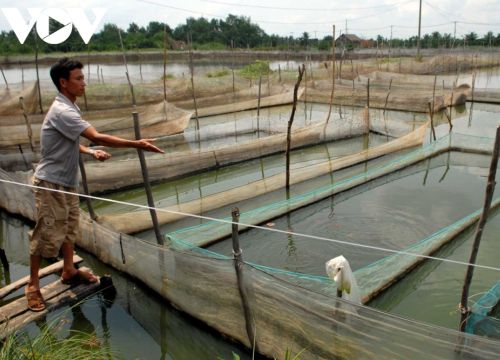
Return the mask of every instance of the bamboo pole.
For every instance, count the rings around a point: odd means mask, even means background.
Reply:
[[[260,114],[261,94],[261,91],[262,75],[260,75],[259,78],[258,95],[257,113],[258,118]]]
[[[272,95],[271,94],[270,81],[270,69],[268,65],[267,72],[267,80],[268,96]]]
[[[9,270],[9,265],[8,260],[6,256],[5,252],[3,248],[0,248],[0,260],[5,271],[8,272]]]
[[[166,71],[167,63],[167,39],[166,22],[164,25],[164,29],[163,50],[163,88],[164,100],[166,103],[167,99],[167,89],[166,85],[167,75]]]
[[[299,73],[297,81],[294,87],[293,104],[290,119],[288,123],[287,131],[286,154],[285,152],[286,158],[286,190],[288,196],[290,184],[290,158],[291,136],[291,130],[293,122],[296,109],[297,99],[298,88],[299,88],[302,77],[305,71],[305,65],[302,65],[299,69]]]
[[[437,75],[435,75],[434,80],[433,87],[432,104],[432,111],[434,114],[435,104],[435,94],[437,78]]]
[[[38,46],[37,35],[33,29],[34,40],[35,42],[35,65],[37,81],[37,87],[39,102],[40,114],[43,114],[42,99],[40,83],[39,71],[38,60]]]
[[[238,229],[239,215],[240,217],[239,209],[236,207],[231,210],[232,218],[232,237],[233,255],[235,271],[236,272],[238,288],[242,303],[244,313],[247,336],[254,351],[259,352],[256,346],[256,340],[255,335],[256,331],[248,297],[247,289],[244,284],[243,271],[242,271],[244,264],[242,256],[242,251],[239,242]]]
[[[469,288],[472,279],[477,256],[482,235],[488,216],[496,183],[496,175],[500,144],[500,126],[498,126],[496,130],[496,136],[487,184],[485,194],[485,199],[482,213],[479,220],[469,260],[464,282],[461,299],[459,307],[461,314],[461,318],[459,330],[464,333],[470,311],[468,307]]]
[[[194,70],[193,59],[192,50],[191,35],[189,32],[188,36],[189,50],[189,66],[191,78],[192,95],[195,112],[196,128],[199,132],[200,128],[198,114],[197,104],[195,92],[194,77]]]
[[[366,105],[369,110],[370,106],[370,80],[368,77],[367,86],[367,105]]]
[[[281,69],[280,64],[278,64],[278,68],[279,82],[281,83],[282,80],[281,75]]]
[[[332,88],[330,96],[330,100],[329,109],[326,121],[326,123],[328,123],[331,115],[331,112],[333,103],[335,84],[335,25],[333,25],[332,34],[333,34],[332,41]]]
[[[90,195],[88,184],[85,167],[82,155],[81,153],[79,156],[79,164],[84,192],[86,195]],[[85,197],[86,202],[88,210],[88,212],[92,220],[96,220],[97,217],[92,205],[91,199],[89,197]]]
[[[128,70],[128,66],[126,56],[126,54],[121,34],[121,30],[119,28],[118,31],[119,39],[123,55],[123,59],[126,71],[126,76],[129,86],[131,93],[132,100],[132,104],[135,109],[136,106],[136,100],[135,96],[132,82],[131,82]]]
[[[305,67],[304,74],[304,104],[305,112],[307,109],[307,95],[308,85],[307,87],[308,76],[307,67]],[[307,63],[307,56],[306,58],[306,65]]]
[[[232,87],[233,95],[235,92],[235,82],[234,65],[234,41],[235,40],[231,39],[231,63],[232,81]]]
[[[157,216],[156,211],[154,208],[155,206],[152,194],[146,161],[143,150],[138,148],[137,151],[139,157],[145,190],[146,190],[147,200],[156,237],[157,241],[159,245],[163,245],[164,243],[163,237],[160,230]],[[141,139],[139,119],[139,115],[136,110],[132,113],[133,117],[135,137],[137,141]]]
[[[450,102],[451,102],[449,109],[449,115],[448,112],[448,108],[445,109],[445,114],[447,118],[449,125],[449,132],[451,132],[453,127],[452,120],[452,116],[453,102],[454,94],[452,90],[451,98]]]
[[[313,70],[311,56],[309,56],[309,66],[310,78],[312,83],[311,87],[314,88],[315,88],[315,84]]]
[[[4,81],[6,85],[6,89],[9,90],[9,86],[2,66],[0,66],[0,71],[3,77]]]
[[[83,97],[84,95],[84,100],[85,110],[88,111],[88,103],[86,93],[84,90]]]
[[[141,149],[137,149],[138,154],[140,162],[144,185],[147,197],[148,205],[150,208],[150,212],[154,229],[158,244],[163,245],[164,243],[163,238],[160,231],[156,212],[154,208],[154,201],[152,195],[147,166],[143,150]],[[123,58],[126,70],[126,75],[128,83],[130,88],[132,99],[132,103],[134,110],[132,113],[134,125],[134,129],[136,140],[140,140],[141,138],[139,119],[139,114],[135,111],[136,105],[136,101],[135,97],[132,83],[129,76],[127,63],[125,50],[122,39],[121,35],[121,31],[122,30],[118,29],[119,38],[123,54]]]
[[[22,87],[24,90],[24,68],[22,64],[20,62],[21,72],[21,79]]]
[[[34,145],[33,140],[31,124],[24,105],[24,98],[21,96],[19,99],[20,106],[22,110],[24,119],[26,124],[27,134],[32,152],[35,153]]]
[[[140,79],[141,83],[143,82],[142,65],[142,59],[140,54],[140,50],[138,48],[137,50],[137,54],[138,58],[139,66]]]
[[[25,163],[27,170],[29,167],[29,165],[24,155],[24,152],[23,152],[21,144],[19,144],[17,145],[24,162],[24,165]]]
[[[100,72],[101,76],[101,81],[103,85],[104,83],[103,70],[101,66]]]
[[[436,139],[436,135],[434,126],[433,119],[434,112],[432,107],[431,102],[428,102],[429,112],[430,117],[431,131],[434,142]]]
[[[473,76],[472,82],[471,99],[471,104],[469,112],[469,117],[468,126],[470,127],[472,122],[473,112],[474,102],[474,98],[475,82],[476,74],[474,71]]]
[[[87,69],[88,73],[87,78],[86,80],[89,85],[90,83],[90,51],[90,44],[91,43],[87,44]]]

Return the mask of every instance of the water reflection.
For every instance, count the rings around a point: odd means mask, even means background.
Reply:
[[[92,256],[81,251],[77,251],[85,260],[85,265],[91,268],[99,275],[110,274],[117,292],[103,291],[72,307],[67,307],[58,312],[51,313],[37,323],[30,324],[23,330],[34,337],[45,325],[54,323],[58,324],[54,334],[59,337],[69,336],[69,330],[76,330],[95,335],[96,339],[110,345],[112,349],[125,359],[167,359],[215,359],[219,357],[231,360],[233,351],[240,355],[243,360],[251,357],[246,350],[237,345],[223,340],[220,335],[197,321],[175,310],[162,298],[147,288],[110,267],[103,264]],[[12,281],[28,274],[27,232],[30,228],[27,224],[0,211],[0,242],[4,246],[11,265]],[[23,296],[22,289],[8,297],[6,302]],[[45,280],[44,284],[58,278],[53,276]],[[5,279],[0,267],[0,279]]]

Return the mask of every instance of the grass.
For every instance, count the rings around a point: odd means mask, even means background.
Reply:
[[[229,74],[229,70],[225,69],[224,69],[216,71],[207,73],[206,76],[209,78],[223,77]]]
[[[69,337],[61,339],[56,336],[58,324],[59,323],[55,322],[50,325],[44,326],[41,331],[37,336],[30,338],[26,332],[20,332],[9,335],[3,342],[0,349],[0,360],[9,360],[13,359],[20,360],[85,360],[118,359],[108,345],[102,343],[95,334],[89,334],[73,330],[70,330]]]

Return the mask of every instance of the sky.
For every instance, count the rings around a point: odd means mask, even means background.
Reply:
[[[151,21],[165,22],[172,28],[184,23],[188,17],[199,17],[225,19],[228,14],[248,16],[267,33],[288,36],[300,37],[304,32],[308,32],[311,38],[321,38],[332,33],[332,25],[336,25],[336,35],[347,32],[356,34],[363,38],[374,38],[379,34],[389,39],[391,35],[395,38],[405,38],[417,34],[418,26],[419,0],[309,0],[305,2],[297,0],[242,0],[131,0],[109,1],[95,0],[78,1],[70,0],[14,0],[0,0],[0,8],[17,7],[28,23],[29,15],[26,8],[83,8],[91,21],[93,15],[89,8],[106,8],[107,10],[98,28],[99,31],[105,23],[114,23],[125,30],[132,21],[143,27]],[[491,29],[495,35],[500,32],[500,0],[422,0],[422,34],[436,31],[453,34],[455,30],[458,38],[472,31],[482,36]],[[0,31],[12,29],[4,14],[0,11]]]

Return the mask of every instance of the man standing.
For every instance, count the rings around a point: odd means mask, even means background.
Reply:
[[[56,191],[36,189],[35,194],[37,213],[37,222],[30,239],[30,280],[25,290],[28,306],[33,311],[41,311],[45,309],[45,304],[41,294],[38,274],[42,257],[48,258],[57,256],[61,249],[64,261],[61,279],[63,283],[92,283],[98,280],[92,273],[76,269],[73,263],[74,244],[79,232],[79,197],[68,193],[77,193],[79,153],[88,154],[101,161],[109,159],[111,155],[103,150],[93,150],[79,144],[79,137],[83,136],[96,144],[113,147],[131,147],[159,153],[164,152],[152,144],[153,139],[129,140],[100,133],[81,117],[80,109],[75,103],[76,99],[84,94],[85,85],[82,62],[63,57],[50,69],[50,75],[59,92],[45,118],[41,130],[41,159],[35,171],[33,183],[38,186]]]

